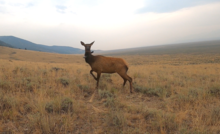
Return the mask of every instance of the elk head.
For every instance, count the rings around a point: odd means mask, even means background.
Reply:
[[[95,41],[93,41],[93,42],[89,44],[85,44],[85,43],[81,41],[81,46],[82,44],[85,48],[85,53],[89,53],[87,52],[92,53],[95,51],[91,51],[91,49],[90,51],[91,47]]]

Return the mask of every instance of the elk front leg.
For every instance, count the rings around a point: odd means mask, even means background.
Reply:
[[[97,75],[97,84],[96,89],[98,89],[100,76],[101,76],[101,73],[98,72]]]
[[[90,72],[90,73],[97,82],[97,78],[94,76],[93,71],[92,69]]]

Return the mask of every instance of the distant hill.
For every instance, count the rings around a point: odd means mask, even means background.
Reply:
[[[68,54],[50,53],[46,52],[32,51],[21,49],[17,49],[8,47],[0,46],[0,59],[15,61],[21,61],[38,62],[55,63],[73,63],[82,64],[86,65],[85,61],[83,57],[83,54]],[[2,66],[1,62],[0,60],[0,66],[1,64]]]
[[[214,41],[207,41],[195,42],[171,44],[164,45],[150,46],[136,48],[122,49],[106,51],[97,52],[100,54],[107,55],[146,55],[151,55],[170,54],[194,54],[209,53],[211,54],[220,53],[220,40],[216,40]]]
[[[33,43],[29,41],[12,36],[0,36],[0,40],[6,43],[15,48],[25,49],[30,50],[46,52],[56,53],[65,54],[80,54],[84,53],[84,50],[76,48],[65,46],[49,46],[38,44]]]
[[[12,46],[0,40],[0,46],[10,47],[13,48]]]
[[[108,56],[109,55],[152,55],[157,54],[155,55],[164,54],[188,54],[209,53],[220,53],[220,40],[216,40],[214,41],[205,41],[195,42],[181,43],[171,44],[152,46],[140,47],[125,49],[110,50],[108,51],[94,50],[94,55],[101,54]],[[82,54],[84,53],[84,49],[80,49],[66,46],[49,46],[38,44],[33,43],[29,41],[12,36],[0,36],[0,46],[4,46],[17,48],[31,50],[37,51],[54,53],[67,54]]]

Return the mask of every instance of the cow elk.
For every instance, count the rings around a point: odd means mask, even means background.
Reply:
[[[85,53],[84,57],[86,62],[91,66],[91,70],[90,72],[91,74],[97,82],[96,88],[98,88],[99,84],[99,78],[100,80],[101,73],[117,73],[122,77],[124,81],[123,86],[123,88],[128,80],[130,84],[130,93],[132,93],[132,79],[131,77],[127,75],[128,67],[128,66],[125,61],[121,58],[107,57],[101,55],[97,55],[97,56],[92,55],[93,51],[90,50],[90,49],[94,42],[93,42],[89,44],[83,44],[85,43],[81,41],[81,46],[82,44],[85,48]],[[95,72],[97,73],[97,77],[94,76],[93,72]]]

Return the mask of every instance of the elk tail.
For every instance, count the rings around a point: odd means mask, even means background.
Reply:
[[[128,71],[128,67],[129,66],[125,65],[126,73]]]

